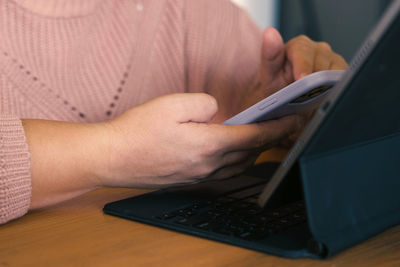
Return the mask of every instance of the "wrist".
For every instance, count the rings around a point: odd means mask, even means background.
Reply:
[[[32,189],[31,208],[36,208],[45,206],[69,199],[99,187],[95,169],[100,165],[103,145],[101,137],[102,134],[100,125],[94,124],[86,124],[41,120],[22,120],[31,156],[31,173]]]
[[[82,170],[85,175],[90,181],[90,185],[95,188],[105,187],[109,185],[108,179],[110,179],[112,175],[111,161],[110,160],[112,152],[113,142],[112,134],[110,132],[110,127],[108,122],[102,122],[104,123],[87,124],[85,129],[87,138],[86,147],[85,151],[81,152],[85,155],[86,160],[86,164],[83,166]]]

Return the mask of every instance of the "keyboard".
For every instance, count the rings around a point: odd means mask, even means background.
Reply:
[[[227,236],[231,236],[242,239],[252,241],[263,239],[270,235],[284,231],[290,227],[306,222],[306,215],[303,201],[298,201],[290,203],[278,208],[265,210],[256,204],[260,190],[266,185],[262,184],[245,190],[211,200],[200,202],[155,216],[155,219],[160,220],[169,224],[178,224],[181,226],[192,228],[198,231],[209,231]]]

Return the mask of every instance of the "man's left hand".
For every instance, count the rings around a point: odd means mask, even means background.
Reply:
[[[277,30],[269,26],[263,33],[263,40],[261,56],[261,66],[255,83],[249,93],[250,98],[245,105],[247,107],[272,94],[293,82],[307,75],[317,71],[326,70],[338,70],[347,68],[347,64],[343,57],[333,51],[328,43],[324,42],[316,42],[305,36],[301,35],[292,39],[285,44],[281,36]]]

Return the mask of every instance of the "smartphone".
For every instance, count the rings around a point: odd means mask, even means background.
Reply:
[[[228,125],[237,125],[253,123],[280,118],[281,117],[293,114],[297,114],[313,110],[320,105],[335,85],[341,78],[345,71],[343,70],[326,70],[313,73],[302,78],[294,82],[275,93],[253,105],[245,110],[225,121],[223,124]]]

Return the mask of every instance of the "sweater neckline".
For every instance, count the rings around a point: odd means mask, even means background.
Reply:
[[[63,18],[76,17],[83,16],[91,14],[95,10],[97,6],[102,0],[12,0],[18,5],[27,10],[33,13],[44,16],[48,17]]]

